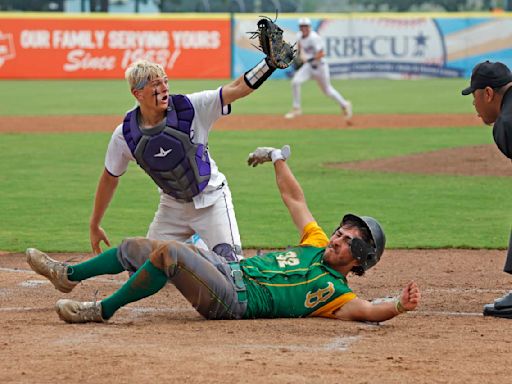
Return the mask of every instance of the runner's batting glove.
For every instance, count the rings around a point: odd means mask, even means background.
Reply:
[[[250,153],[247,161],[249,165],[255,167],[259,164],[272,161],[274,163],[278,160],[286,160],[291,154],[291,150],[289,145],[284,145],[281,149],[277,149],[272,147],[258,147],[255,151]]]

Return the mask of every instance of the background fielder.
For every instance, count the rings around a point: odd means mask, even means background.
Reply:
[[[323,40],[316,31],[312,31],[310,18],[300,18],[299,23],[300,31],[297,36],[298,54],[299,63],[303,64],[296,71],[292,79],[292,95],[293,97],[292,110],[285,115],[285,118],[293,118],[302,114],[301,105],[301,87],[303,83],[311,78],[316,80],[323,93],[337,102],[345,116],[346,121],[350,124],[352,116],[352,104],[347,100],[331,85],[329,68],[328,64],[325,60],[324,45]]]

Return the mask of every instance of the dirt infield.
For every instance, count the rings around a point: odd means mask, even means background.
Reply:
[[[404,156],[400,156],[381,159],[359,161],[340,163],[327,163],[326,166],[337,168],[383,172],[426,174],[438,174],[472,176],[483,176],[512,177],[512,166],[511,161],[501,154],[494,144],[483,145],[471,146],[456,148],[452,148]]]
[[[485,318],[481,315],[482,305],[501,295],[512,287],[512,279],[501,271],[505,251],[449,250],[391,250],[386,253],[380,263],[364,277],[350,277],[350,284],[356,293],[367,299],[395,295],[407,280],[416,279],[423,292],[423,303],[417,312],[405,314],[380,325],[321,319],[275,319],[231,321],[204,321],[171,285],[156,295],[132,304],[121,310],[106,324],[69,325],[60,321],[53,309],[55,301],[64,297],[92,300],[97,289],[99,300],[114,291],[126,278],[125,274],[112,277],[100,277],[81,283],[71,294],[65,295],[55,290],[48,282],[30,271],[21,254],[0,255],[0,383],[150,383],[154,382],[193,383],[469,383],[505,382],[509,380],[508,366],[512,355],[512,320]],[[70,255],[54,255],[57,259],[66,260]]]
[[[379,127],[386,128],[437,127],[476,126],[483,125],[475,114],[437,114],[433,115],[354,115],[352,127],[347,125],[341,115],[304,115],[295,119],[289,120],[277,115],[234,115],[220,119],[213,129],[220,130],[240,130],[283,129],[295,130],[300,129],[316,129],[320,127],[324,129],[359,129]],[[0,133],[33,132],[67,132],[96,131],[111,132],[122,120],[122,116],[82,116],[3,116],[0,120]]]

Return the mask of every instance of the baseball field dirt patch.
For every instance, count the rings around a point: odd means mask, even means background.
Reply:
[[[437,174],[471,176],[479,176],[512,177],[512,166],[511,161],[501,154],[494,144],[485,145],[469,146],[457,148],[452,148],[404,156],[340,163],[327,163],[326,167],[382,172],[426,174]]]
[[[508,382],[509,376],[507,368],[512,355],[512,320],[482,317],[482,304],[492,301],[512,287],[512,279],[501,271],[506,251],[452,250],[391,250],[386,252],[380,263],[363,277],[350,276],[349,284],[360,297],[367,299],[381,298],[398,294],[401,286],[411,279],[416,280],[422,289],[423,301],[418,310],[380,324],[349,322],[316,318],[294,319],[267,319],[232,321],[203,320],[171,284],[154,296],[129,305],[118,312],[108,323],[73,325],[63,323],[54,311],[54,302],[63,297],[89,301],[109,295],[127,278],[126,274],[99,277],[83,282],[70,294],[61,294],[46,280],[31,271],[22,254],[0,254],[0,383],[149,383],[153,382],[200,383],[466,383]],[[84,261],[87,257],[60,254],[52,256],[60,260]]]
[[[219,119],[214,128],[216,130],[250,130],[273,129],[287,129],[291,130],[304,129],[359,129],[380,127],[387,128],[436,127],[478,126],[482,124],[475,114],[445,114],[419,115],[354,115],[352,126],[348,126],[341,115],[303,115],[293,119],[286,119],[282,116],[276,115],[234,115]],[[13,132],[63,132],[98,131],[111,132],[122,121],[123,116],[111,116],[81,115],[79,116],[3,116],[0,120],[0,133]]]

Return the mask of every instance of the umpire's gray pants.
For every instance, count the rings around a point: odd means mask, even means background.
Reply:
[[[211,251],[197,248],[192,245],[171,240],[167,241],[152,240],[145,238],[130,238],[123,240],[118,249],[118,259],[125,269],[130,272],[135,272],[149,258],[155,266],[165,272],[169,279],[202,316],[208,319],[242,319],[248,304],[244,301],[239,301],[235,284],[231,272],[231,268],[224,258]]]

